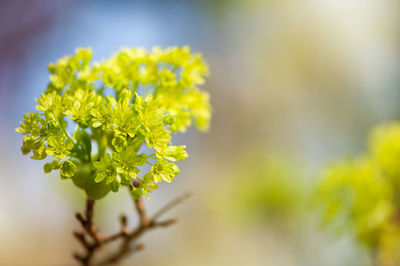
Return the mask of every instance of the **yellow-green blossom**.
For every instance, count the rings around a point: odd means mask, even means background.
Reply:
[[[46,173],[59,168],[62,178],[70,178],[92,198],[103,197],[109,190],[118,191],[120,185],[128,186],[136,198],[149,193],[158,187],[157,183],[163,181],[171,182],[180,169],[172,161],[182,160],[188,157],[184,146],[173,146],[172,141],[172,132],[185,132],[187,127],[193,124],[200,130],[208,129],[211,112],[208,93],[199,89],[208,73],[208,68],[199,54],[192,54],[189,47],[175,47],[164,49],[156,47],[150,51],[142,48],[124,48],[108,59],[92,63],[92,49],[79,48],[74,55],[61,57],[56,63],[49,63],[50,81],[44,92],[37,100],[36,108],[39,112],[26,114],[17,131],[25,136],[21,150],[24,154],[33,153],[32,159],[42,160],[48,156],[55,158],[53,162],[45,164],[44,169]],[[147,173],[141,174],[140,166],[146,163],[152,164],[152,169]],[[153,150],[150,154],[137,153],[144,143]],[[136,180],[134,187],[132,179]]]

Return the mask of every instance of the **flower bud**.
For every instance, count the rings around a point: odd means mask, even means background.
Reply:
[[[135,188],[139,188],[141,183],[138,179],[132,179],[132,183]]]

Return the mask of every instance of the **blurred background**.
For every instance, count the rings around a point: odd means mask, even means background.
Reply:
[[[78,47],[92,47],[95,61],[106,58],[123,46],[161,47],[191,45],[192,51],[202,53],[209,65],[211,74],[203,88],[209,91],[214,112],[210,132],[203,134],[191,129],[186,135],[177,135],[177,142],[187,144],[190,157],[179,164],[182,172],[171,184],[164,184],[146,202],[150,213],[156,211],[160,205],[186,191],[192,191],[195,196],[165,216],[179,216],[180,222],[173,227],[150,233],[142,239],[147,248],[126,260],[124,265],[255,265],[290,266],[371,265],[365,250],[349,237],[334,237],[320,228],[317,215],[313,211],[309,200],[313,185],[323,165],[334,158],[357,153],[364,148],[366,134],[372,126],[383,121],[397,119],[400,115],[400,3],[396,0],[212,0],[82,1],[62,0],[24,1],[0,0],[0,265],[75,265],[71,253],[79,249],[71,232],[79,227],[73,216],[74,212],[83,210],[84,195],[68,181],[63,181],[55,174],[44,175],[41,163],[22,155],[19,149],[24,138],[14,131],[24,113],[34,110],[35,100],[46,87],[48,80],[47,64],[66,54],[71,54]],[[118,193],[101,200],[97,206],[96,220],[104,232],[111,232],[118,227],[117,217],[123,212],[128,213],[132,225],[137,222],[129,194]]]

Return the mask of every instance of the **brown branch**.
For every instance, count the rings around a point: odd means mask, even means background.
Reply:
[[[77,219],[81,224],[83,229],[82,232],[74,232],[74,236],[82,245],[85,249],[86,253],[84,255],[76,253],[73,255],[83,266],[98,265],[108,265],[117,263],[127,256],[131,254],[144,249],[144,245],[140,243],[135,245],[135,242],[146,232],[159,227],[166,227],[176,223],[179,219],[175,218],[169,219],[162,221],[157,220],[159,217],[191,196],[191,194],[187,193],[175,199],[163,207],[150,218],[148,216],[144,204],[142,200],[134,200],[135,209],[139,217],[139,225],[134,229],[129,230],[127,223],[127,218],[124,214],[120,218],[121,230],[114,234],[106,236],[99,232],[93,221],[94,200],[88,199],[86,203],[86,207],[85,218],[79,213],[75,214]],[[94,263],[94,253],[106,244],[118,240],[118,238],[122,240],[118,250],[98,263]]]
[[[104,238],[98,231],[96,227],[93,222],[93,217],[94,205],[95,201],[91,199],[87,199],[86,204],[85,218],[78,212],[75,217],[81,224],[83,229],[82,232],[74,232],[74,237],[82,244],[85,249],[86,253],[85,255],[82,255],[75,252],[74,256],[81,264],[87,266],[92,265],[92,259],[95,253],[100,247],[103,243]],[[86,239],[90,238],[91,240]]]
[[[135,206],[136,210],[139,215],[139,219],[140,225],[145,225],[147,226],[150,222],[150,221],[147,215],[143,201],[140,199],[134,199]]]

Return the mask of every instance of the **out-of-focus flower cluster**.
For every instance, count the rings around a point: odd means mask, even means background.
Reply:
[[[323,178],[318,190],[318,202],[322,206],[323,220],[325,225],[339,232],[352,232],[356,239],[367,246],[379,251],[380,256],[382,260],[392,260],[400,246],[400,200],[399,196],[400,188],[400,122],[395,122],[390,124],[384,124],[373,129],[370,135],[368,149],[366,153],[354,158],[347,158],[333,163],[326,168],[323,174]]]

